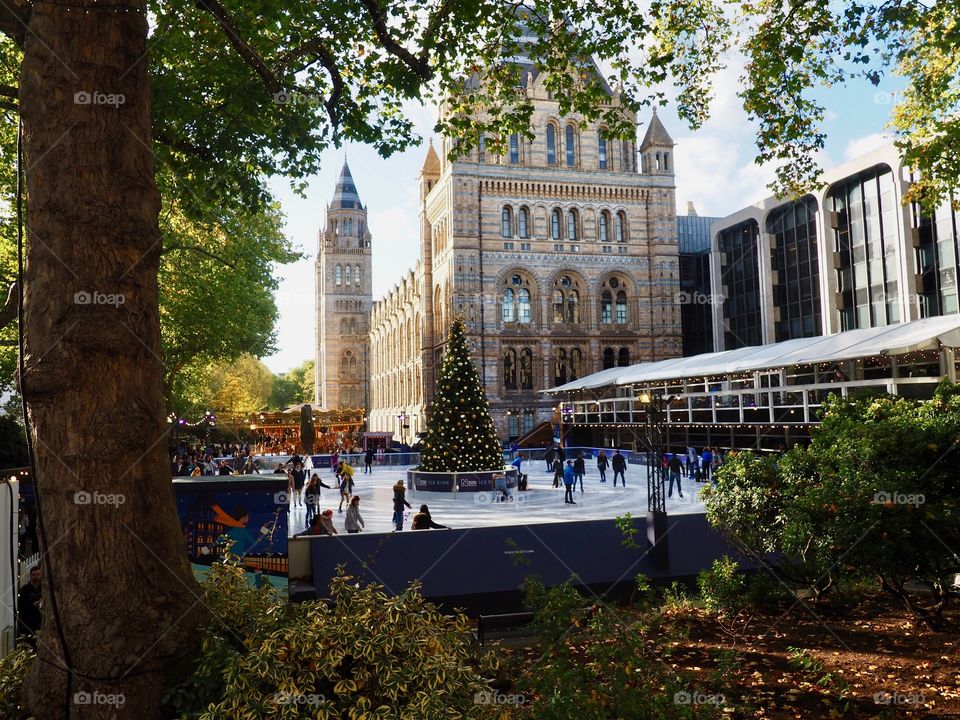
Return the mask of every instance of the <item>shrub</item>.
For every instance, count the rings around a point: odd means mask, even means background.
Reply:
[[[702,693],[702,688],[693,688],[657,655],[647,640],[647,629],[640,616],[582,596],[570,582],[556,588],[546,588],[536,579],[526,582],[526,599],[535,616],[534,625],[541,633],[535,663],[524,662],[517,670],[516,688],[526,701],[507,716],[540,720],[608,720],[612,718],[642,718],[652,720],[671,720],[720,717],[720,704],[695,704],[688,702],[692,689]]]
[[[818,601],[839,585],[875,577],[911,614],[935,628],[942,626],[943,612],[951,596],[951,577],[960,570],[955,548],[960,547],[960,486],[956,481],[960,426],[960,386],[943,381],[930,401],[915,401],[891,396],[839,397],[832,394],[823,405],[821,425],[814,430],[809,448],[796,447],[779,460],[737,453],[719,470],[717,487],[704,491],[708,520],[740,551],[798,586],[809,588]],[[932,598],[910,590],[912,580],[932,590]]]
[[[0,718],[7,720],[26,720],[29,716],[27,711],[21,703],[21,692],[24,679],[36,654],[30,647],[24,644],[20,644],[0,660]]]
[[[464,616],[446,616],[422,598],[415,586],[392,598],[376,585],[363,586],[342,573],[332,580],[330,602],[314,601],[290,605],[274,588],[250,588],[241,569],[233,561],[214,566],[203,586],[213,620],[206,631],[202,653],[193,677],[167,694],[167,704],[179,717],[206,720],[231,720],[244,717],[321,718],[430,718],[437,717],[494,718],[495,707],[474,700],[494,692],[486,677],[496,668],[493,656],[481,661],[475,656],[475,643]]]
[[[728,617],[736,616],[744,606],[746,602],[745,590],[746,586],[746,581],[736,562],[727,555],[714,561],[710,569],[701,571],[698,576],[698,587],[706,608],[710,611]]]

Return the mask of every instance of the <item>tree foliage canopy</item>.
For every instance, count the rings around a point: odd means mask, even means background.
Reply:
[[[960,545],[960,495],[956,467],[960,451],[960,387],[943,381],[932,400],[922,402],[888,396],[845,398],[833,395],[825,402],[822,423],[815,431],[809,447],[795,447],[781,459],[756,457],[749,453],[733,453],[718,473],[717,488],[705,490],[707,518],[749,556],[761,561],[770,556],[784,560],[776,571],[796,582],[812,586],[817,595],[827,593],[843,580],[875,577],[914,614],[936,625],[949,596],[950,577],[960,571],[960,563],[954,549]],[[908,590],[910,580],[933,587],[935,602],[925,602]]]

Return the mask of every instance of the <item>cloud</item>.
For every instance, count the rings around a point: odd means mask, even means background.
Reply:
[[[844,149],[843,154],[844,161],[852,160],[891,142],[893,138],[891,134],[884,132],[875,132],[859,138],[855,138],[848,141]]]

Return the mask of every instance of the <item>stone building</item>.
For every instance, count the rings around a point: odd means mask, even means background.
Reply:
[[[581,126],[581,117],[563,117],[535,67],[526,68],[521,88],[534,102],[532,142],[519,135],[510,137],[505,157],[492,154],[483,145],[456,161],[449,161],[450,139],[443,139],[439,154],[431,142],[420,176],[421,258],[391,292],[374,304],[370,318],[370,368],[369,429],[394,432],[394,438],[412,443],[423,429],[448,326],[454,313],[464,315],[497,425],[503,439],[521,436],[553,417],[552,402],[538,392],[608,367],[681,355],[678,249],[672,140],[655,112],[638,149],[635,142],[605,138],[602,125]]]
[[[367,209],[361,204],[346,158],[332,199],[326,210],[325,224],[318,236],[318,255],[316,263],[317,316],[317,354],[315,370],[316,403],[323,409],[368,408],[368,347],[369,315],[372,303],[371,276],[371,236],[367,223]]]

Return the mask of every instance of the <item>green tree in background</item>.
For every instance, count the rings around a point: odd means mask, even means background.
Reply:
[[[502,447],[490,414],[489,403],[476,366],[472,358],[467,344],[465,322],[459,315],[452,323],[437,381],[437,390],[431,406],[427,434],[423,444],[420,469],[424,471],[441,472],[495,470],[503,467]]]

